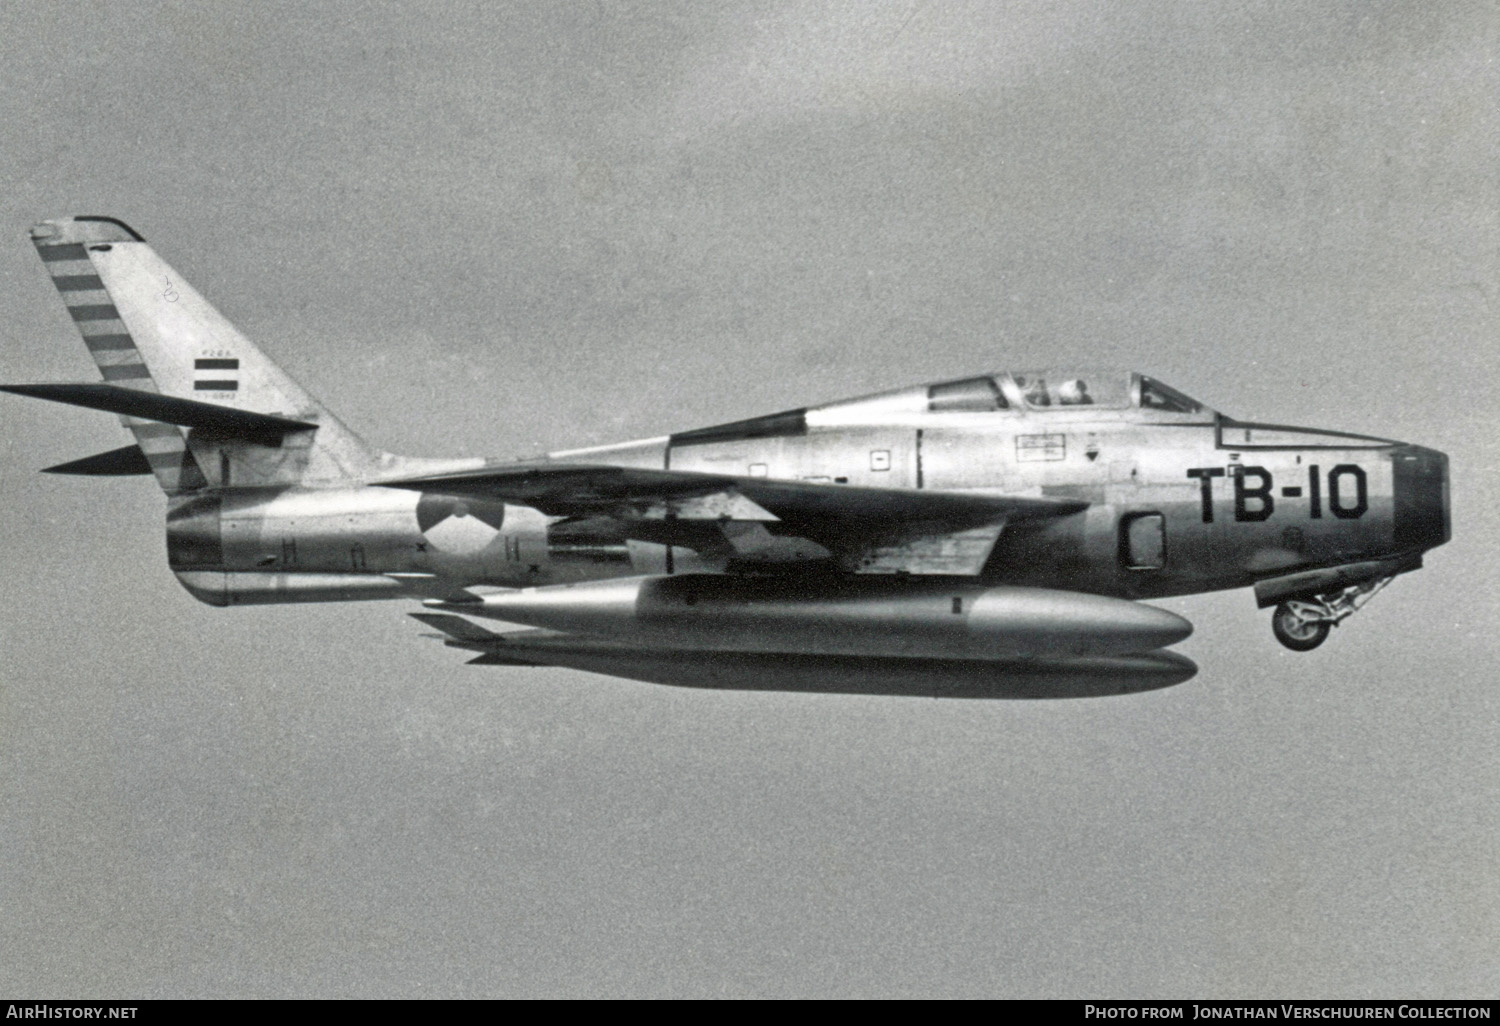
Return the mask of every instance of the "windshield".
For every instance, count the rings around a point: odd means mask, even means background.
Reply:
[[[1181,393],[1164,385],[1152,378],[1142,375],[1140,379],[1140,407],[1148,409],[1153,409],[1176,413],[1198,413],[1203,409],[1201,404]]]

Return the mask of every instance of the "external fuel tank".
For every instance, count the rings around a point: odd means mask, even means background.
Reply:
[[[1151,651],[1187,638],[1192,624],[1170,612],[1126,600],[1037,588],[985,587],[964,579],[904,577],[741,577],[689,574],[641,577],[509,591],[462,602],[430,600],[429,607],[582,635],[632,639],[632,643],[679,649],[885,657],[987,659],[1109,655]]]

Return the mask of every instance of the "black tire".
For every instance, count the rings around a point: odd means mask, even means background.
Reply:
[[[1284,646],[1294,651],[1304,652],[1315,649],[1325,641],[1332,626],[1327,622],[1308,622],[1298,615],[1288,602],[1277,606],[1272,618],[1272,628],[1276,638]]]

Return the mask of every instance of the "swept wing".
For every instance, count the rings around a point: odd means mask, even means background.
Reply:
[[[871,573],[978,574],[1006,523],[1075,514],[1089,505],[1081,500],[966,492],[894,489],[586,463],[538,462],[487,466],[478,470],[380,481],[385,486],[528,505],[550,516],[581,518],[605,516],[618,521],[629,538],[689,548],[706,555],[753,563],[832,558],[848,570]]]

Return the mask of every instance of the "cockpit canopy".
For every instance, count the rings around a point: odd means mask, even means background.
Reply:
[[[1102,418],[1151,422],[1191,422],[1214,416],[1214,410],[1153,378],[1128,371],[1064,369],[987,374],[875,394],[730,425],[735,431],[754,430],[761,436],[778,432],[781,421],[792,417],[799,428],[924,422],[927,418],[960,414],[990,413],[1044,417],[1095,414]]]
[[[1082,407],[1121,410],[1135,408],[1182,414],[1197,414],[1206,409],[1202,404],[1152,378],[1137,373],[1113,371],[1082,372],[1053,370],[1006,373],[968,378],[927,386],[927,405],[929,412],[987,412],[1014,408],[1035,411]]]

